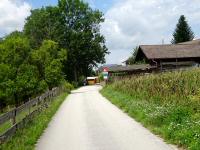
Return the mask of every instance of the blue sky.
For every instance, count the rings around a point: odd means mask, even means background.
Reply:
[[[106,40],[106,45],[111,53],[110,55],[106,56],[107,63],[117,63],[119,64],[125,60],[130,56],[132,51],[135,46],[146,44],[161,44],[164,39],[166,45],[167,44],[170,43],[175,28],[180,15],[185,15],[188,22],[195,34],[195,39],[200,39],[200,9],[199,0],[131,0],[83,0],[89,3],[92,8],[101,10],[104,14],[105,22],[101,24],[101,32],[104,36]],[[25,23],[25,19],[30,15],[30,10],[44,6],[57,4],[57,0],[0,0],[0,37],[4,36],[9,33],[16,30],[22,31]]]
[[[43,6],[52,5],[56,5],[57,4],[57,0],[24,0],[27,2],[30,4],[32,4],[30,5],[34,8],[39,8]]]
[[[83,0],[89,3],[91,7],[96,8],[94,9],[98,9],[104,12],[105,13],[113,4],[113,3],[117,1],[118,0]],[[33,8],[39,8],[43,6],[52,5],[56,5],[58,2],[58,0],[42,0],[38,1],[34,0],[24,0],[29,3],[30,3]]]

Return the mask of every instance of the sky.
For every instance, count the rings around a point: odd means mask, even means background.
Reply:
[[[105,22],[101,24],[101,32],[105,37],[107,46],[111,54],[105,57],[108,64],[120,64],[130,56],[135,46],[146,44],[162,44],[163,39],[166,45],[171,42],[172,36],[174,30],[180,15],[185,15],[190,26],[195,34],[195,39],[200,38],[200,9],[199,0],[132,0],[83,0],[89,3],[92,8],[101,10],[104,14]],[[30,10],[44,6],[57,4],[57,0],[0,0],[0,37],[1,37],[15,30],[22,30],[25,22],[25,18],[30,15]]]

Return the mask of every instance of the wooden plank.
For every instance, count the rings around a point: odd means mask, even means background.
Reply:
[[[14,110],[13,110],[11,111],[10,111],[0,116],[0,125],[13,118],[14,116]]]
[[[34,105],[37,104],[38,100],[39,99],[35,98],[33,99],[30,101],[29,101],[16,109],[16,115],[17,115],[24,111],[28,109]]]
[[[47,98],[50,98],[56,96],[59,92],[60,91],[59,88],[54,88],[53,90],[45,92],[45,93],[40,96],[33,99],[22,105],[16,109],[15,109],[4,114],[0,116],[0,125],[11,119],[15,119],[15,115],[16,115],[33,106],[41,102],[44,106],[45,104],[46,106],[45,101],[47,101]],[[41,111],[39,107],[38,109],[32,112],[27,116],[21,120],[21,121],[16,124],[15,124],[4,133],[1,135],[0,136],[0,143],[2,143],[13,135],[14,135],[17,129],[23,128],[26,123],[30,121],[33,117]]]
[[[14,125],[10,128],[4,133],[0,136],[0,137],[4,137],[4,140],[9,138],[10,137],[16,132],[17,128],[17,124]]]
[[[22,105],[16,109],[16,115],[20,114],[22,112],[27,109],[27,104],[26,103]]]

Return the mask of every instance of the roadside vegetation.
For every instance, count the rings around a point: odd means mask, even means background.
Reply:
[[[32,10],[31,15],[27,18],[22,32],[15,31],[4,37],[0,37],[0,114],[5,112],[26,102],[31,98],[36,97],[47,90],[60,85],[67,81],[77,87],[79,82],[81,84],[85,77],[90,75],[94,72],[92,67],[105,62],[105,55],[109,53],[105,45],[105,40],[100,31],[100,25],[104,20],[103,15],[99,10],[94,10],[86,3],[81,0],[72,1],[74,0],[58,0],[58,6],[49,6]]]
[[[63,93],[52,101],[48,108],[43,111],[38,115],[33,118],[25,127],[26,128],[18,130],[16,134],[8,141],[0,146],[0,149],[3,150],[33,150],[35,149],[35,145],[39,137],[41,136],[51,119],[54,115],[58,109],[59,107],[65,99],[67,95],[67,93]]]
[[[199,150],[200,146],[200,75],[200,69],[193,69],[193,70],[173,72],[164,73],[160,74],[153,74],[141,76],[137,76],[117,81],[103,88],[102,94],[109,99],[112,103],[116,105],[138,121],[142,123],[145,127],[149,128],[154,133],[159,135],[169,142],[177,145],[184,148],[192,150]]]

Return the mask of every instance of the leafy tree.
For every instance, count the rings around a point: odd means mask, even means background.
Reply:
[[[1,63],[11,64],[17,70],[20,64],[27,62],[28,58],[27,60],[30,50],[31,50],[29,44],[29,40],[26,38],[22,36],[16,35],[14,34],[12,37],[11,35],[5,38],[5,40],[1,43],[0,48]]]
[[[132,65],[138,62],[135,61],[136,56],[138,52],[138,47],[135,47],[133,50],[132,56],[131,56],[125,61],[126,65]]]
[[[20,102],[20,98],[19,94],[21,94],[21,98],[22,98],[27,94],[25,90],[24,91],[25,87],[19,92],[20,83],[18,79],[24,74],[21,73],[21,66],[28,63],[29,54],[31,49],[30,48],[28,39],[23,36],[22,34],[15,32],[6,37],[5,38],[0,45],[0,61],[1,67],[0,69],[3,70],[0,76],[1,89],[1,93],[5,93],[4,94],[0,94],[0,97],[1,103],[3,98],[9,103],[11,102],[10,99],[13,99],[15,104],[18,105]]]
[[[38,88],[39,79],[38,76],[39,76],[37,68],[35,66],[27,64],[23,64],[19,66],[17,75],[14,81],[15,81],[15,95],[17,92],[17,100],[21,100],[25,101],[33,95],[34,95],[39,91],[35,90]],[[21,102],[17,102],[17,104],[19,103]]]
[[[104,21],[103,15],[100,11],[91,9],[87,3],[85,3],[81,0],[59,0],[59,5],[53,7],[49,6],[44,8],[32,10],[31,14],[26,21],[23,32],[16,31],[0,39],[0,109],[9,104],[14,104],[17,106],[29,98],[39,94],[49,88],[50,89],[64,82],[64,78],[70,80],[81,81],[84,77],[93,73],[93,67],[100,63],[105,63],[105,55],[109,53],[105,45],[105,39],[100,33],[100,23]],[[74,82],[76,86],[78,82]]]
[[[78,76],[87,75],[89,69],[91,65],[97,65],[97,63],[105,63],[105,55],[109,53],[105,45],[105,41],[104,37],[100,33],[100,23],[104,21],[102,13],[97,10],[92,10],[89,5],[80,0],[74,0],[76,1],[68,0],[59,0],[59,6],[53,7],[48,7],[40,9],[33,10],[31,16],[27,18],[26,24],[24,28],[25,35],[27,35],[31,40],[31,44],[33,48],[39,48],[44,40],[52,40],[58,43],[59,47],[62,48],[67,49],[68,57],[67,61],[63,61],[64,65],[64,70],[66,75],[69,80],[76,80],[80,77]]]
[[[66,61],[67,57],[67,53],[66,50],[62,49],[59,48],[58,43],[55,42],[50,40],[44,40],[40,48],[38,50],[34,50],[32,53],[31,57],[32,63],[36,65],[38,68],[40,76],[41,79],[45,79],[45,69],[54,59],[58,59],[60,62],[65,61]]]
[[[24,27],[24,32],[26,36],[30,39],[31,45],[34,48],[39,48],[44,40],[51,40],[59,43],[59,42],[63,40],[59,40],[62,38],[62,33],[65,32],[63,20],[62,19],[58,7],[54,7],[48,6],[48,7],[37,9],[31,11],[31,15],[26,19],[26,23]]]
[[[11,104],[12,103],[12,99],[14,82],[12,81],[13,77],[14,71],[10,65],[9,64],[5,64],[1,63],[0,66],[0,110],[4,110],[2,108],[6,106],[7,104]]]
[[[173,34],[173,38],[171,42],[174,44],[175,44],[188,41],[192,41],[194,39],[194,35],[193,31],[192,31],[190,26],[188,24],[184,15],[181,15],[179,19],[178,24],[177,23],[176,28]]]
[[[60,85],[63,80],[64,82],[64,78],[62,74],[62,63],[59,61],[61,60],[55,59],[50,63],[50,65],[45,68],[45,79],[50,89],[52,89],[52,88]]]
[[[71,0],[65,1],[67,0],[59,0],[59,8],[63,17],[65,21],[65,31],[63,37],[64,37],[63,41],[65,41],[63,46],[69,50],[68,55],[69,59],[66,63],[67,65],[65,69],[68,76],[72,75],[70,79],[77,81],[78,77],[82,75],[87,75],[87,72],[91,65],[97,65],[97,63],[105,63],[105,55],[109,53],[105,45],[105,41],[104,37],[100,33],[100,23],[104,21],[103,14],[97,10],[92,10],[87,4],[80,0],[74,0],[76,1]]]

